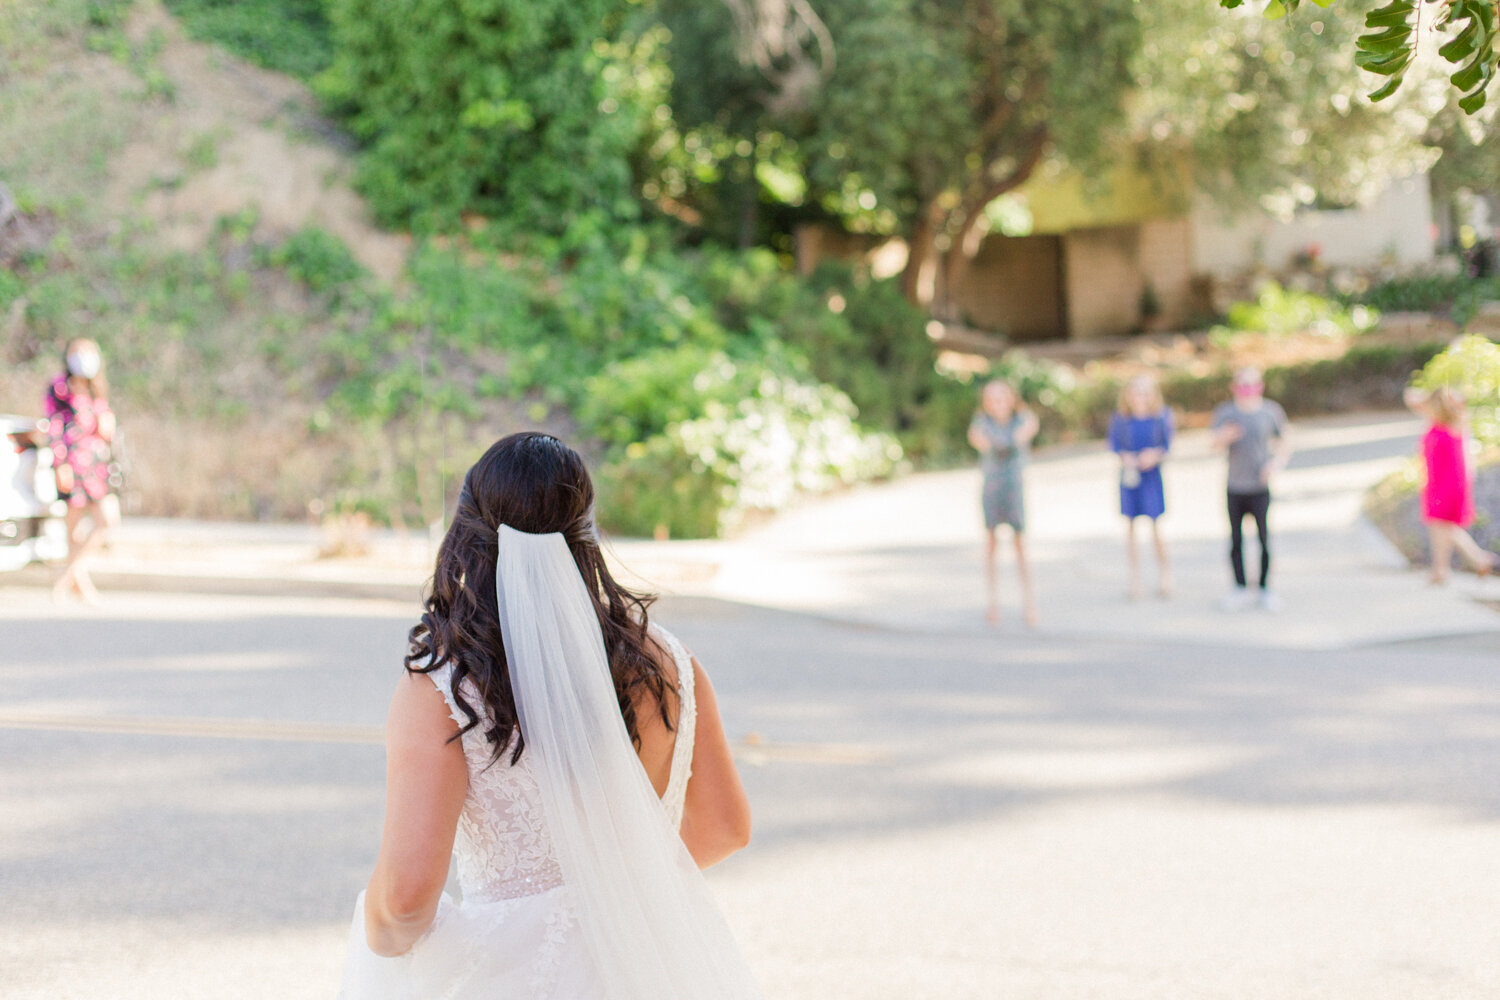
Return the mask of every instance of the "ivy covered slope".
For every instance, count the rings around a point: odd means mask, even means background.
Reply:
[[[734,529],[751,512],[781,507],[793,496],[889,474],[910,456],[939,459],[961,444],[973,390],[937,375],[922,316],[894,287],[836,267],[799,280],[771,250],[684,246],[679,224],[652,220],[632,193],[631,145],[645,136],[639,107],[652,80],[625,79],[632,42],[617,24],[600,36],[581,29],[586,16],[568,5],[533,4],[536,18],[495,33],[426,21],[399,46],[376,46],[385,5],[170,0],[179,22],[153,3],[33,0],[4,40],[10,73],[0,94],[0,175],[20,206],[0,248],[0,317],[5,317],[0,410],[32,412],[66,338],[89,335],[103,343],[129,449],[129,497],[141,512],[219,517],[304,517],[311,510],[361,510],[381,520],[408,523],[436,518],[454,474],[498,434],[530,425],[551,429],[582,445],[600,471],[602,520],[617,531],[703,536]],[[269,180],[301,180],[301,156],[336,193],[339,175],[352,173],[396,237],[327,211],[286,204]],[[417,107],[417,117],[457,115],[455,129],[407,131],[395,94],[374,81],[436,78],[469,90],[463,102]],[[289,82],[186,39],[183,25],[256,61],[317,80],[325,106]],[[344,115],[366,145],[351,173],[327,145],[329,105]],[[251,112],[212,104],[246,80],[271,96]],[[548,76],[524,70],[527,46],[564,51]],[[244,151],[275,143],[278,171],[254,170]],[[500,54],[519,69],[505,79],[468,71]],[[391,240],[406,245],[391,266]]]

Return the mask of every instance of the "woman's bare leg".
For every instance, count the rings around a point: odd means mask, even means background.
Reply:
[[[86,561],[89,556],[100,548],[106,539],[109,525],[105,512],[97,502],[84,506],[67,508],[66,522],[69,545],[68,557],[53,586],[53,600],[61,600],[70,591],[74,592],[87,603],[99,604],[99,595],[88,572]],[[87,531],[83,526],[86,519],[88,524]]]
[[[998,546],[995,527],[986,530],[985,561],[986,603],[986,621],[992,625],[998,624],[1000,619],[998,584],[997,555]]]
[[[1139,600],[1143,593],[1140,560],[1136,542],[1136,518],[1126,516],[1126,546],[1128,570],[1129,574],[1128,595],[1131,600]]]
[[[1164,539],[1161,533],[1158,518],[1151,518],[1152,537],[1157,559],[1159,578],[1158,593],[1163,597],[1171,596],[1173,585],[1170,565]]]
[[[1445,583],[1450,571],[1454,544],[1451,530],[1455,526],[1447,522],[1431,520],[1427,521],[1432,561],[1430,582],[1434,584]]]
[[[1036,626],[1038,619],[1036,603],[1031,574],[1025,548],[1024,532],[1013,530],[1013,537],[1023,601],[1023,619],[1028,626]]]

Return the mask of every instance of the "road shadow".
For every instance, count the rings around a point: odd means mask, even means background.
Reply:
[[[977,638],[864,627],[705,599],[666,599],[657,612],[697,653],[710,670],[757,812],[752,858],[787,849],[835,850],[850,839],[886,838],[979,820],[1019,821],[1054,804],[1170,796],[1212,804],[1283,810],[1380,805],[1439,810],[1472,823],[1500,819],[1500,695],[1495,686],[1495,648],[1409,645],[1311,653],[1001,633]],[[99,923],[160,918],[221,930],[320,927],[345,921],[378,846],[383,770],[379,746],[0,729],[0,788],[11,817],[0,856],[8,923],[46,921],[81,905]],[[73,621],[46,661],[0,653],[8,711],[23,701],[126,715],[190,715],[379,724],[398,665],[393,662],[409,620],[267,617],[175,622]],[[37,623],[2,622],[0,650],[18,650],[17,638]]]
[[[681,631],[713,668],[734,727],[750,727],[769,743],[851,743],[880,754],[862,766],[771,761],[746,770],[759,807],[757,842],[766,848],[859,835],[900,835],[903,830],[1025,813],[1058,802],[1100,797],[1173,795],[1239,806],[1274,808],[1387,805],[1441,810],[1478,823],[1500,819],[1500,782],[1489,765],[1500,751],[1500,693],[1494,686],[1500,644],[1493,638],[1426,650],[1419,644],[1301,653],[1199,645],[1174,645],[1060,637],[1048,640],[1001,634],[982,642],[803,623],[784,613],[741,609],[713,623],[695,621]]]

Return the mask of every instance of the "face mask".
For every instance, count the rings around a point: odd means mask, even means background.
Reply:
[[[91,379],[98,375],[100,367],[100,359],[97,354],[87,353],[68,353],[66,360],[68,375]]]

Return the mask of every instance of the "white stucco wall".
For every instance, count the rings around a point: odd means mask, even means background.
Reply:
[[[1435,254],[1432,204],[1428,177],[1421,175],[1395,180],[1367,205],[1346,210],[1298,212],[1290,221],[1282,221],[1268,213],[1243,215],[1227,221],[1211,202],[1198,204],[1192,215],[1194,271],[1226,278],[1263,265],[1274,271],[1287,267],[1294,256],[1317,244],[1321,260],[1330,266],[1364,268],[1391,262],[1404,269],[1431,263]]]

